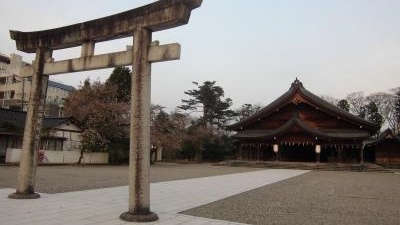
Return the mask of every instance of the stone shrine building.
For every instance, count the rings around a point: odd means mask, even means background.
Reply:
[[[362,155],[363,142],[369,139],[380,130],[379,125],[363,119],[339,108],[329,103],[305,89],[302,83],[296,78],[288,91],[270,104],[249,117],[235,124],[229,126],[229,129],[237,132],[231,137],[236,140],[240,148],[238,155],[238,159],[261,161],[273,161],[277,160],[282,161],[313,162],[317,161],[337,163],[341,162],[352,163],[357,163],[361,161]]]

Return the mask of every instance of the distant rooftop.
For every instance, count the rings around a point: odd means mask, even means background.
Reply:
[[[10,64],[11,60],[11,58],[7,55],[0,52],[0,62],[7,63],[5,64]],[[32,65],[30,63],[23,61],[22,60],[23,66],[25,66]]]
[[[14,110],[6,109],[0,109],[0,127],[6,123],[10,123],[20,129],[23,129],[25,125],[26,116],[26,112]],[[43,128],[51,128],[64,123],[70,122],[73,119],[69,118],[54,118],[44,117],[42,125]]]
[[[75,87],[68,85],[67,85],[53,81],[49,80],[48,82],[48,86],[59,88],[67,91],[75,91],[76,89]]]
[[[10,58],[8,56],[1,53],[0,54],[0,62],[6,63],[9,64],[10,62]]]

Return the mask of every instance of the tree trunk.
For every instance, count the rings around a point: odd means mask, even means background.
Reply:
[[[197,150],[196,148],[195,155],[195,161],[197,162],[201,162],[202,160],[202,150],[203,149],[199,148]]]
[[[82,161],[84,155],[84,151],[85,150],[81,149],[80,154],[79,160],[78,160],[77,164],[80,165]]]

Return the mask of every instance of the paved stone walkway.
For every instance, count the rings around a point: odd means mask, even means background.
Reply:
[[[8,199],[7,196],[16,190],[8,188],[0,189],[0,224],[9,225],[37,225],[57,224],[90,225],[90,224],[103,225],[136,224],[123,221],[119,219],[119,215],[128,210],[128,186],[117,187],[83,191],[70,192],[57,194],[41,194],[41,198],[30,200],[22,200]],[[301,170],[271,169],[252,172],[234,174],[192,179],[172,181],[156,183],[151,183],[151,210],[157,213],[160,218],[158,221],[145,224],[158,224],[162,225],[183,224],[189,224],[193,225],[208,224],[216,225],[239,224],[231,222],[225,221],[202,218],[178,214],[179,212],[247,191],[283,180],[306,173],[307,171]]]

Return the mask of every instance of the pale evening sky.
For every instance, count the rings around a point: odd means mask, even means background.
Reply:
[[[165,106],[170,110],[181,104],[181,99],[186,97],[183,92],[194,87],[191,82],[217,81],[217,85],[224,87],[226,97],[233,98],[234,109],[245,103],[257,103],[268,104],[287,90],[297,76],[307,89],[318,95],[327,95],[340,99],[352,92],[363,91],[367,94],[400,86],[400,0],[326,0],[322,1],[312,0],[204,0],[201,7],[193,11],[189,24],[174,29],[153,33],[153,40],[159,40],[161,44],[176,42],[182,44],[181,60],[168,62],[154,63],[152,67],[152,103]],[[16,51],[15,42],[9,38],[9,30],[33,31],[53,28],[86,21],[114,14],[153,2],[149,0],[124,1],[120,0],[111,1],[107,0],[87,1],[77,0],[62,1],[40,0],[2,0],[2,12],[0,16],[0,52],[7,55],[14,53],[22,55],[25,61],[31,62],[35,55]],[[112,70],[98,70],[89,72],[53,76],[50,78],[76,87],[87,77],[104,81]],[[131,45],[132,38],[97,44],[95,53],[104,53],[124,50],[126,45]],[[80,49],[76,48],[68,51],[54,51],[55,60],[79,57]]]

